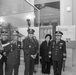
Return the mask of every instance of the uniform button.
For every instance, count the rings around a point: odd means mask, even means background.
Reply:
[[[61,46],[60,49],[62,48]]]
[[[12,49],[11,52],[13,51]]]
[[[20,46],[20,45],[21,44],[17,45]]]
[[[31,48],[31,45],[29,45],[29,48]]]
[[[11,46],[12,48],[12,45]]]
[[[56,53],[58,52],[56,51],[55,51]]]

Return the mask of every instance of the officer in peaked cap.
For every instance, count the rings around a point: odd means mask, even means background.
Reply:
[[[1,32],[0,34],[0,75],[3,75],[3,59],[4,61],[3,55],[4,57],[3,53],[3,49],[1,39],[2,39]]]
[[[13,31],[13,36],[18,36],[18,31]]]
[[[35,30],[33,29],[29,29],[27,30],[28,34],[34,34]]]
[[[18,35],[17,31],[14,31],[12,35],[13,35],[13,41],[11,41],[11,43],[5,47],[5,51],[7,54],[7,70],[5,75],[12,75],[14,69],[14,75],[18,75],[18,73],[20,62],[20,54],[21,42],[16,39],[18,39]]]
[[[34,65],[37,53],[38,49],[38,45],[39,47],[38,42],[34,37],[34,32],[36,31],[32,29],[28,29],[27,32],[28,32],[28,36],[24,38],[26,39],[23,40],[23,47],[24,55],[25,69],[24,75],[33,75],[34,69]]]
[[[12,35],[12,39],[13,41],[17,41],[18,39],[19,32],[15,30],[16,31],[13,31]]]
[[[56,31],[55,33],[56,37],[54,41],[53,39],[50,45],[50,50],[52,55],[53,67],[54,71],[54,75],[61,75],[62,67],[63,61],[67,60],[66,59],[66,42],[63,40],[61,38],[63,34],[61,31]]]
[[[56,31],[55,34],[60,36],[64,34],[60,31]]]

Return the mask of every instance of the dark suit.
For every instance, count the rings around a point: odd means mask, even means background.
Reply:
[[[14,75],[18,75],[18,71],[20,63],[20,54],[21,42],[17,41],[16,45],[15,43],[7,45],[5,48],[5,52],[7,53],[7,70],[6,75],[12,75],[13,70],[14,68]]]
[[[50,50],[52,53],[53,66],[54,70],[54,75],[61,75],[62,65],[64,57],[65,59],[66,57],[66,45],[65,41],[61,40],[57,43],[56,42],[54,39],[51,43],[50,48]]]
[[[34,64],[35,62],[34,61],[36,60],[32,58],[31,55],[35,55],[37,53],[38,47],[38,41],[33,38],[31,39],[28,37],[26,37],[23,41],[23,45],[24,55],[25,67],[25,71],[24,75],[33,75],[34,68]]]
[[[50,74],[50,69],[52,61],[50,57],[49,59],[50,54],[49,56],[49,52],[50,40],[48,44],[47,41],[43,41],[41,45],[40,46],[40,53],[41,59],[42,69],[42,73],[46,74]]]

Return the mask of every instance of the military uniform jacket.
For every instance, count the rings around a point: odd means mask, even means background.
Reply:
[[[0,59],[0,63],[4,62],[3,61],[3,56],[4,58],[3,52],[5,52],[0,50],[0,56],[1,54]]]
[[[1,51],[2,57],[1,59],[3,63],[5,61],[7,60],[7,55],[2,54],[4,53],[4,50],[3,51]],[[8,40],[1,40],[2,44],[5,44],[8,43]],[[6,49],[4,48],[4,49]]]
[[[23,41],[23,48],[24,54],[24,58],[25,60],[26,56],[35,55],[37,53],[38,47],[38,41],[33,38],[31,39],[28,37],[26,37]]]
[[[4,60],[4,53],[3,55],[4,51],[0,50],[0,56],[1,54],[0,58],[0,62],[1,64]],[[6,43],[5,41],[4,43],[1,39],[2,44]]]
[[[52,59],[57,61],[62,60],[64,59],[62,58],[66,58],[66,45],[65,41],[61,40],[57,43],[56,42],[54,39],[51,43],[50,48],[51,53],[52,55]]]
[[[48,45],[46,41],[43,41],[41,45],[40,46],[40,56],[42,57],[42,61],[48,61],[49,62],[50,61],[49,56],[49,51],[50,41],[49,41]]]
[[[20,54],[21,42],[17,41],[17,43],[15,44],[10,44],[5,47],[5,51],[7,54],[7,63],[13,65],[17,65],[15,64],[19,65],[20,63]]]

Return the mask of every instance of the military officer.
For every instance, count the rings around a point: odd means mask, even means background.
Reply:
[[[51,42],[50,49],[52,55],[53,67],[54,71],[54,75],[61,75],[62,67],[63,60],[64,62],[66,59],[66,42],[61,39],[61,38],[63,34],[61,31],[57,31],[55,32],[56,38],[56,39]]]
[[[8,43],[8,37],[7,39],[8,33],[8,31],[4,29],[1,31],[2,37],[2,41],[1,39],[2,45],[3,45],[7,43]],[[5,73],[7,70],[7,57],[6,52],[3,52],[3,66],[5,63],[5,69],[4,67],[5,71],[4,69]]]
[[[5,69],[4,67],[5,71],[4,69],[5,73],[7,70],[7,58],[6,51],[5,53],[3,49],[3,66],[5,63]],[[8,41],[9,40],[4,40],[3,38],[2,43],[2,45],[7,43]]]
[[[3,49],[1,40],[2,38],[1,37],[1,33],[0,36],[0,75],[3,75],[3,59],[4,61],[3,56],[4,56],[3,53]]]
[[[36,58],[38,47],[38,41],[32,36],[34,36],[34,32],[36,32],[32,29],[28,29],[27,32],[28,30],[28,36],[24,38],[26,39],[23,40],[23,46],[24,56],[25,66],[25,70],[24,75],[33,75],[34,69],[35,58]]]
[[[18,71],[20,63],[20,53],[21,43],[16,39],[18,39],[17,32],[18,31],[14,31],[13,34],[13,41],[10,41],[12,42],[5,47],[5,51],[7,54],[7,71],[5,75],[12,75],[14,69],[14,75],[18,75]]]

